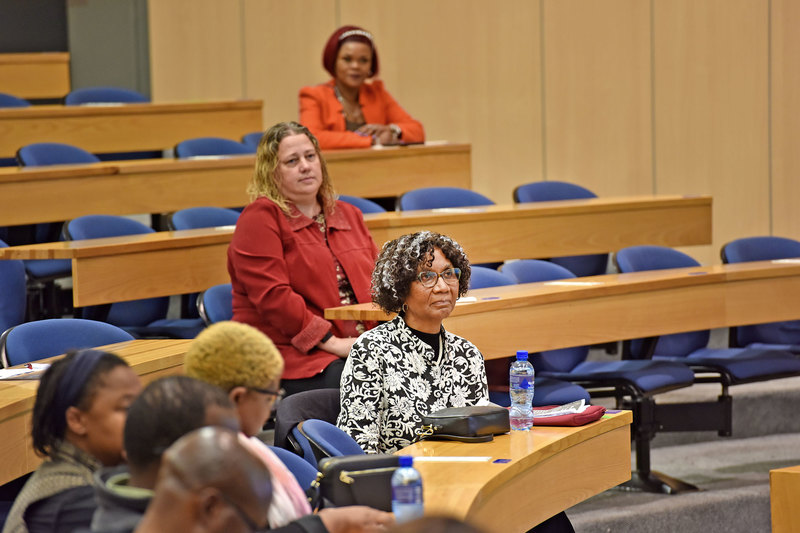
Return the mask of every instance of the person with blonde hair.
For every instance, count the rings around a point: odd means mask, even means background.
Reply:
[[[295,122],[282,122],[268,129],[259,143],[256,159],[256,171],[249,189],[251,201],[239,217],[228,251],[228,270],[232,283],[233,320],[248,324],[260,330],[274,341],[285,363],[283,385],[288,394],[310,389],[338,387],[344,361],[356,337],[375,324],[342,320],[328,321],[322,316],[326,308],[369,301],[369,280],[377,253],[377,249],[358,209],[349,204],[337,200],[317,141],[307,128]]]
[[[184,362],[185,374],[224,389],[235,406],[243,434],[241,440],[252,452],[263,460],[270,470],[273,483],[273,497],[269,512],[269,525],[274,529],[303,524],[299,531],[316,532],[365,532],[378,531],[394,522],[392,514],[360,506],[325,509],[313,515],[305,494],[292,474],[266,445],[256,437],[269,417],[273,407],[284,393],[278,387],[284,366],[280,353],[273,342],[260,331],[249,325],[231,321],[224,321],[209,326],[198,335],[187,350]]]

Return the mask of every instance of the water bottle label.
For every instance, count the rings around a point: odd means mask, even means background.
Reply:
[[[410,504],[415,503],[422,504],[422,486],[418,484],[412,485],[401,485],[392,487],[393,502]]]

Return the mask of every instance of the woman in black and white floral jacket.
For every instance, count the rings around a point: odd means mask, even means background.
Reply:
[[[337,425],[350,435],[369,453],[391,453],[411,443],[424,415],[446,408],[488,403],[488,392],[483,356],[471,342],[443,330],[442,322],[452,312],[457,298],[467,293],[470,274],[469,261],[460,245],[448,237],[434,232],[425,231],[403,236],[384,245],[372,276],[372,300],[386,311],[399,313],[396,318],[361,335],[351,349],[341,379],[341,408]]]

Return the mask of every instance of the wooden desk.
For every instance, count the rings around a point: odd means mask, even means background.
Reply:
[[[505,533],[526,531],[550,517],[590,497],[630,479],[630,426],[632,419],[631,411],[620,411],[589,425],[573,428],[564,428],[535,426],[532,431],[497,436],[489,443],[467,444],[449,441],[422,441],[401,450],[400,454],[429,457],[466,456],[489,456],[489,462],[414,462],[422,476],[426,514],[444,514],[466,520],[490,532]],[[494,463],[494,459],[512,459],[507,463]]]
[[[449,234],[463,235],[464,246],[474,263],[524,257],[541,257],[613,250],[630,244],[657,243],[669,245],[690,245],[710,242],[710,198],[673,198],[601,199],[506,206],[492,206],[478,211],[437,213],[428,211],[366,215],[366,223],[379,246],[394,231],[399,235],[421,227]],[[142,298],[196,292],[229,280],[226,264],[226,251],[233,231],[232,227],[213,228],[100,239],[19,246],[0,249],[0,259],[73,259],[73,301],[76,307]],[[665,229],[670,217],[680,212],[685,215],[678,221],[695,220],[696,224],[676,224],[676,229]],[[619,225],[620,231],[609,231]],[[551,228],[545,232],[535,228]],[[643,223],[636,223],[638,214]]]
[[[459,303],[444,324],[448,330],[473,342],[487,359],[507,357],[521,348],[532,352],[689,331],[787,320],[800,319],[800,261],[782,260],[697,267],[591,277],[475,290],[469,293],[478,300],[471,303]],[[325,318],[332,319],[386,320],[387,316],[371,303],[325,310]]]
[[[0,109],[0,157],[13,157],[20,147],[37,142],[58,142],[72,144],[93,153],[102,153],[159,150],[171,148],[180,141],[195,137],[211,136],[226,137],[238,140],[243,134],[262,129],[262,102],[258,99],[240,101],[183,103],[152,103],[94,106],[57,106],[53,105]]]
[[[238,207],[250,202],[245,190],[254,172],[255,156],[245,155],[207,159],[173,159],[111,162],[98,164],[19,168],[0,168],[0,198],[4,199],[0,211],[0,225],[30,224],[66,220],[82,215],[99,213],[121,215],[145,213],[163,213],[196,206]],[[470,146],[462,144],[435,145],[325,152],[329,172],[338,192],[355,196],[396,196],[411,188],[426,186],[432,183],[467,188],[471,185]]]
[[[711,197],[651,196],[642,197],[600,198],[478,207],[396,212],[366,215],[365,219],[377,246],[405,234],[427,229],[448,235],[462,246],[473,263],[493,262],[516,258],[541,258],[615,251],[623,247],[640,244],[657,244],[667,246],[711,244]]]
[[[770,493],[772,533],[795,533],[800,531],[800,507],[798,503],[800,499],[800,466],[795,466],[771,470],[769,474],[770,482]]]
[[[26,99],[47,99],[64,97],[70,90],[69,52],[46,52],[44,53],[8,53],[0,54],[0,91],[9,94]]]
[[[6,483],[34,470],[42,460],[33,451],[31,436],[31,419],[38,383],[34,380],[24,380],[8,381],[0,381],[0,436],[0,452],[3,458],[0,462],[0,484]],[[159,340],[136,340],[107,346],[103,348],[122,356],[141,377],[144,383],[163,376],[181,373],[184,355],[192,340],[157,339]]]

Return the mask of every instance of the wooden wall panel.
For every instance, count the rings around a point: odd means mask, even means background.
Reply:
[[[544,58],[545,146],[547,179],[575,182],[603,195],[647,194],[652,192],[650,22],[650,3],[637,0],[612,0],[601,2],[590,0],[544,0]]]
[[[152,93],[153,101],[174,101],[242,98],[243,94],[241,7],[240,0],[170,0],[169,2],[150,0],[148,6],[151,57],[150,61]]]
[[[244,97],[264,100],[264,129],[280,121],[299,120],[298,92],[300,87],[328,81],[328,75],[321,65],[322,51],[328,37],[336,28],[335,13],[335,0],[296,0],[289,2],[282,0],[243,0],[244,54]]]
[[[341,24],[357,24],[374,33],[381,62],[381,76],[390,91],[407,111],[424,123],[427,139],[472,143],[473,188],[487,195],[499,203],[511,203],[511,190],[518,184],[541,179],[541,110],[539,32],[539,1],[515,0],[493,5],[480,0],[410,0],[402,2],[375,2],[368,0],[341,0]]]
[[[800,56],[800,4],[795,0],[772,0],[771,27],[771,57],[772,151],[772,230],[774,235],[783,236],[800,239],[800,211],[797,207],[800,196],[800,150],[797,143],[800,138],[800,68],[797,61]]]
[[[719,247],[733,238],[769,232],[768,56],[768,3],[751,0],[654,0],[654,34],[655,168],[657,193],[707,194],[713,195],[713,245],[702,254],[692,254],[703,262],[719,262]]]

